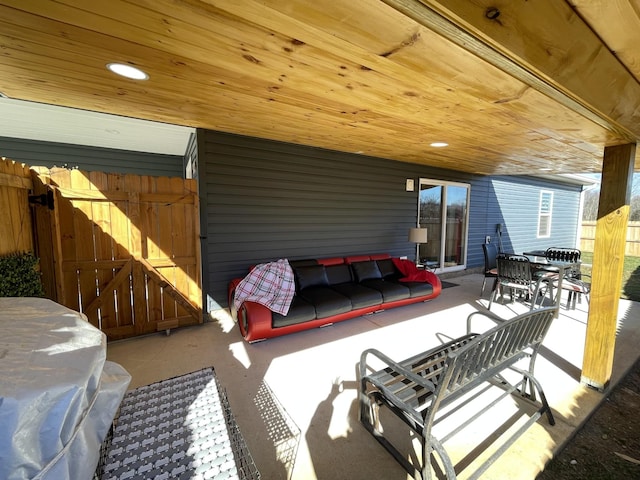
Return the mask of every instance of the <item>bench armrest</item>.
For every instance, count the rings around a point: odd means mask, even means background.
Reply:
[[[470,314],[467,318],[467,334],[472,333],[471,326],[471,321],[474,316],[479,315],[487,318],[493,321],[497,324],[507,321],[492,312],[488,310],[486,311],[476,311]]]

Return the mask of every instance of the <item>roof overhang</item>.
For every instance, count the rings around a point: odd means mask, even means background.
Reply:
[[[202,1],[194,0],[34,2],[7,0],[0,3],[0,67],[0,91],[12,98],[176,125],[241,134],[480,174],[520,174],[601,172],[604,147],[638,142],[640,135],[640,16],[633,0],[619,0],[614,7],[607,0],[510,2],[451,0],[290,0]],[[148,80],[136,81],[117,76],[105,67],[114,61],[136,66],[148,73]],[[431,148],[431,142],[448,142],[447,148]]]

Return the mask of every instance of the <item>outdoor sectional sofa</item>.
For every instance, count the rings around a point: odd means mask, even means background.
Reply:
[[[241,333],[246,341],[253,342],[319,327],[375,312],[432,299],[441,293],[441,283],[437,275],[429,271],[418,271],[411,262],[394,258],[387,254],[377,254],[289,261],[295,277],[295,293],[287,314],[282,315],[257,302],[245,301],[239,306],[234,305],[235,290],[242,280],[238,278],[231,281],[228,287],[229,304],[232,315],[237,319]]]

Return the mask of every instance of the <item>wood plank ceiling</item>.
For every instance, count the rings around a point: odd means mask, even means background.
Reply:
[[[0,0],[0,92],[12,98],[291,142],[482,174],[523,174],[600,172],[604,146],[637,142],[640,134],[640,0],[295,0],[57,0]],[[105,69],[106,63],[125,62],[142,68],[151,77],[142,83],[120,78]],[[447,148],[432,148],[431,142],[448,142]]]

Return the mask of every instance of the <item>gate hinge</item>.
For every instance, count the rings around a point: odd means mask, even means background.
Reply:
[[[30,204],[37,204],[47,206],[50,210],[54,210],[54,196],[52,190],[48,190],[46,194],[34,195],[29,195],[28,200]]]

